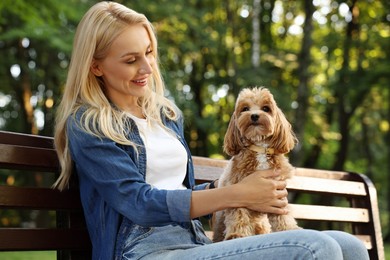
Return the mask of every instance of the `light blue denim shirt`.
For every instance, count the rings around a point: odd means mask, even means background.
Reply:
[[[180,225],[188,228],[191,224],[190,214],[191,196],[192,190],[204,189],[206,184],[195,186],[193,166],[189,149],[184,139],[182,119],[176,121],[164,120],[165,125],[174,132],[187,151],[188,155],[187,173],[184,183],[188,190],[161,190],[154,188],[145,182],[146,164],[146,152],[140,134],[134,121],[129,118],[127,124],[129,128],[128,138],[139,145],[138,156],[133,147],[119,144],[105,138],[99,138],[85,132],[80,126],[81,111],[74,117],[69,117],[67,124],[67,131],[71,156],[74,163],[74,168],[78,178],[80,190],[80,196],[93,249],[93,259],[113,259],[115,251],[120,251],[126,237],[119,234],[119,229],[123,230],[123,226],[135,225],[143,227],[156,227],[168,225]]]

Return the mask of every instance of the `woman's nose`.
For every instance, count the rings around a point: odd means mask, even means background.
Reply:
[[[150,59],[145,58],[140,67],[138,71],[140,75],[141,74],[151,74],[153,71],[151,62],[152,63],[153,61],[148,60]]]

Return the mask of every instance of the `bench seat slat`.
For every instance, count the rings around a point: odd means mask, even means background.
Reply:
[[[290,204],[291,210],[293,215],[296,219],[309,220],[320,220],[331,221],[352,222],[369,223],[369,213],[367,209],[359,208],[350,208],[330,206],[307,205],[297,204]]]
[[[81,210],[81,204],[78,190],[70,190],[60,191],[56,189],[44,188],[33,188],[23,187],[5,186],[1,185],[0,192],[0,208],[12,208],[35,209],[44,209],[51,210],[49,209],[57,210],[61,209],[72,210]]]
[[[85,250],[91,248],[88,233],[86,229],[33,229],[11,228],[2,228],[0,231],[0,242],[2,251],[22,250],[26,251],[43,250],[57,250],[61,249],[65,250],[69,249],[76,250]]]

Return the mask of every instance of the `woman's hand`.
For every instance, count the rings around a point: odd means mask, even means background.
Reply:
[[[252,210],[266,213],[283,214],[288,214],[286,207],[288,205],[287,196],[286,181],[281,181],[273,180],[280,175],[280,171],[271,169],[272,170],[267,170],[257,171],[243,179],[242,181],[234,185],[240,198],[238,202],[241,206]]]
[[[280,175],[279,171],[269,170],[263,170],[261,171],[257,171],[243,179],[242,181],[236,184],[222,187],[219,187],[215,189],[208,189],[200,191],[193,191],[192,193],[190,214],[192,218],[198,217],[229,208],[235,208],[244,207],[253,210],[267,213],[282,214],[287,214],[286,205],[287,207],[287,198],[286,181],[277,181],[272,179]]]

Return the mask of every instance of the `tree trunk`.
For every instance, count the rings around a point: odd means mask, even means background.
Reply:
[[[18,44],[18,50],[17,52],[18,60],[22,62],[19,64],[21,71],[19,77],[16,81],[14,87],[16,93],[15,94],[19,103],[21,107],[22,118],[23,116],[22,122],[24,122],[22,132],[30,134],[37,134],[38,132],[34,120],[34,110],[32,106],[30,101],[32,94],[30,76],[28,72],[27,65],[27,57],[28,55],[26,49],[22,45],[20,40]]]
[[[350,129],[349,126],[349,121],[351,117],[352,113],[350,105],[351,105],[349,94],[350,81],[349,72],[350,54],[353,34],[358,31],[357,28],[357,18],[358,12],[354,12],[354,8],[357,8],[355,4],[356,4],[357,0],[353,0],[350,9],[352,14],[352,18],[347,27],[346,36],[343,49],[344,50],[342,67],[341,69],[339,81],[335,91],[338,102],[338,118],[339,130],[341,137],[338,151],[336,155],[336,159],[334,164],[332,168],[334,170],[343,170],[344,166],[347,156],[350,137],[349,134]]]
[[[309,88],[308,84],[310,76],[309,73],[309,67],[311,62],[310,55],[310,51],[312,44],[312,40],[311,36],[313,29],[312,18],[314,10],[313,6],[312,1],[304,1],[305,15],[306,16],[303,29],[303,34],[302,45],[298,60],[299,60],[298,76],[299,80],[298,93],[297,95],[298,107],[296,111],[294,129],[298,139],[302,142],[304,134],[308,104]],[[298,144],[295,150],[291,155],[291,160],[294,165],[302,165],[303,161],[303,156],[298,156],[302,147]]]
[[[253,3],[253,7],[252,28],[252,66],[257,69],[260,65],[260,34],[261,36],[260,27],[260,18],[261,4],[261,0],[254,0]]]

